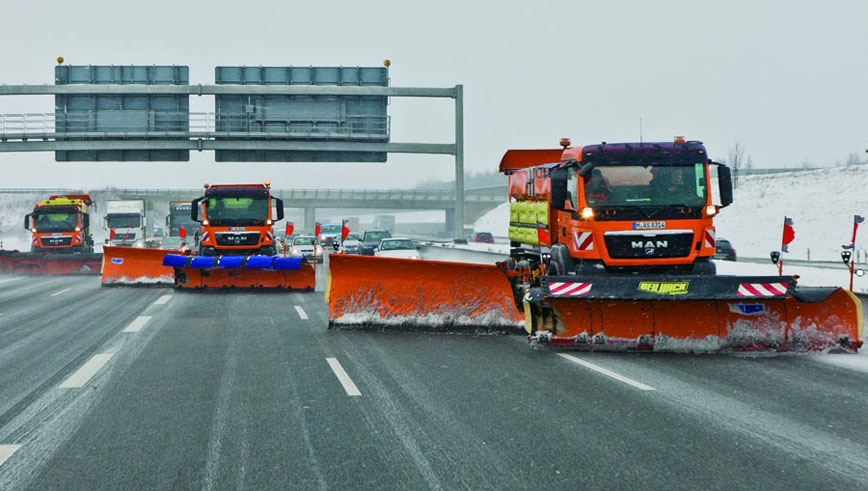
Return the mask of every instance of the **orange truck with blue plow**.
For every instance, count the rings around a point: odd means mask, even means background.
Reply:
[[[113,266],[103,270],[103,284],[116,284],[133,285],[170,282],[177,289],[226,289],[313,290],[315,286],[315,272],[313,266],[301,257],[282,257],[277,255],[273,226],[275,222],[283,219],[283,201],[272,195],[269,181],[256,184],[205,184],[203,195],[190,203],[190,219],[202,225],[196,250],[181,253],[163,250],[136,248],[106,247],[106,254],[112,257],[105,263]]]

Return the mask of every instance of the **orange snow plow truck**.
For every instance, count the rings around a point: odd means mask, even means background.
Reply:
[[[313,290],[315,285],[315,272],[312,266],[300,257],[277,257],[273,227],[274,222],[283,219],[283,201],[271,195],[270,182],[262,184],[227,184],[205,185],[204,195],[192,201],[190,209],[191,219],[201,224],[201,233],[196,250],[184,254],[165,250],[127,247],[104,247],[106,258],[103,273],[103,285],[143,285],[168,283],[179,289],[250,289]]]
[[[32,212],[25,215],[23,227],[31,232],[31,249],[29,253],[14,251],[0,251],[0,272],[32,274],[84,274],[95,275],[100,273],[102,255],[94,252],[93,242],[90,225],[92,198],[86,194],[53,195],[36,204]]]
[[[743,350],[805,351],[829,349],[855,351],[862,345],[863,316],[859,299],[843,288],[798,285],[796,276],[728,276],[716,274],[714,217],[733,200],[730,168],[710,160],[702,143],[678,138],[672,142],[599,144],[573,148],[565,138],[557,149],[506,151],[499,170],[509,177],[509,258],[492,266],[426,261],[403,261],[399,267],[378,267],[372,262],[381,258],[343,256],[332,259],[327,293],[331,329],[364,329],[394,326],[428,329],[439,322],[448,330],[459,317],[462,324],[508,323],[520,314],[529,342],[591,350],[638,350],[700,352]],[[513,313],[503,313],[503,298],[512,300]],[[377,276],[369,274],[376,266]]]
[[[315,285],[315,272],[313,266],[302,257],[277,257],[276,241],[273,230],[274,222],[284,219],[283,201],[271,194],[270,181],[263,184],[229,184],[205,185],[204,195],[192,201],[191,219],[201,224],[202,229],[197,256],[167,255],[162,264],[173,269],[176,288],[186,289],[219,288],[313,290]]]

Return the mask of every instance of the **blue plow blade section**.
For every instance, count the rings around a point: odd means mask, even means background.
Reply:
[[[209,269],[213,268],[230,269],[257,269],[280,270],[300,270],[303,257],[256,256],[224,256],[212,257],[190,256],[168,254],[163,257],[163,266],[179,268]]]

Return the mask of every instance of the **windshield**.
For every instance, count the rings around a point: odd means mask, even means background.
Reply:
[[[583,179],[586,203],[593,207],[644,206],[684,206],[691,207],[705,205],[708,191],[702,162],[689,166],[664,166],[660,165],[634,166],[597,166]]]
[[[77,225],[77,217],[74,210],[69,210],[69,212],[60,212],[61,210],[54,210],[49,212],[45,211],[37,212],[33,214],[36,229],[41,232],[55,232],[74,231]]]
[[[337,224],[326,224],[321,226],[321,234],[337,234],[341,232],[341,225]]]
[[[366,232],[364,236],[364,241],[369,242],[378,242],[384,238],[388,238],[392,235],[390,233],[384,231],[380,232]]]
[[[415,249],[414,245],[410,239],[390,239],[388,240],[383,240],[380,247],[381,250],[394,250],[411,249]]]
[[[249,197],[212,197],[205,201],[207,217],[212,225],[264,225],[268,217],[268,210],[269,204],[267,198]]]
[[[292,245],[314,245],[316,241],[314,237],[296,237],[293,241]]]
[[[105,216],[106,224],[109,229],[136,228],[141,227],[140,215],[136,214],[112,214]]]

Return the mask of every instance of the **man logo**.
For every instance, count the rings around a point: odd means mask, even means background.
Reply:
[[[635,249],[638,248],[654,249],[655,248],[668,248],[668,240],[659,240],[655,241],[651,240],[646,241],[631,241],[631,247]]]
[[[680,295],[688,293],[689,281],[652,282],[650,281],[641,281],[638,286],[638,290],[641,292],[651,293],[661,295]]]

